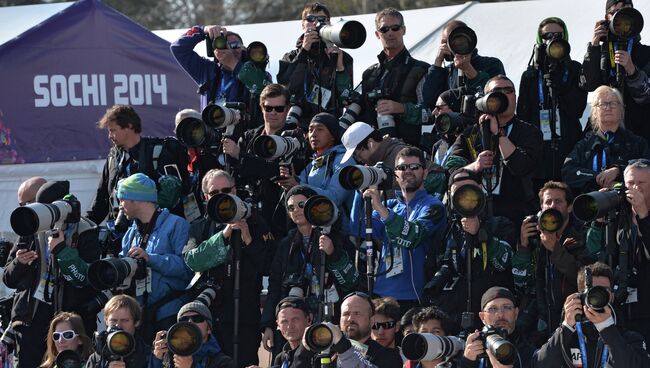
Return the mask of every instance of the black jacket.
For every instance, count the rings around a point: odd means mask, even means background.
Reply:
[[[512,367],[516,368],[527,368],[532,366],[532,361],[535,351],[535,347],[528,340],[524,334],[515,329],[515,331],[510,335],[508,335],[507,340],[514,344],[517,351],[517,359]],[[484,365],[481,365],[481,358],[474,361],[466,359],[464,356],[459,359],[459,368],[477,368],[479,367],[488,368],[492,367],[490,361],[486,356],[483,360],[485,361]],[[556,367],[550,365],[544,367]]]
[[[399,351],[396,349],[386,348],[370,338],[365,343],[368,348],[364,358],[368,362],[373,364],[378,368],[391,368],[402,367],[403,363]],[[315,357],[315,353],[306,349],[301,345],[296,350],[294,357],[294,363],[289,367],[294,368],[305,368],[312,367],[312,361]],[[336,344],[331,347],[331,352],[341,354],[350,350],[354,349],[349,339],[344,337]],[[355,365],[356,368],[362,365]]]
[[[135,344],[136,342],[135,350],[132,354],[124,358],[124,362],[126,363],[126,368],[143,368],[148,367],[151,354],[151,347],[145,343],[141,337],[136,334],[135,337]],[[89,358],[84,368],[108,368],[110,361],[103,359],[101,355],[97,352],[94,352]]]
[[[565,158],[582,135],[582,127],[580,121],[586,106],[587,98],[587,91],[580,86],[581,64],[576,61],[569,60],[562,63],[558,69],[551,74],[554,95],[556,96],[559,113],[560,135],[558,142],[557,151],[552,149],[550,140],[544,141],[544,149],[541,163],[533,175],[536,178],[548,180],[560,180],[560,169]],[[541,71],[530,66],[522,75],[519,90],[519,95],[517,103],[517,116],[541,129],[539,113],[541,109],[551,110],[551,102],[548,94],[550,90],[542,76],[541,80],[543,91],[543,108],[539,91],[540,75]]]

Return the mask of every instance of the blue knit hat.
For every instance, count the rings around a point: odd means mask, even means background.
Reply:
[[[140,173],[136,173],[124,179],[121,179],[118,183],[118,190],[117,195],[118,199],[132,200],[137,201],[152,202],[157,203],[157,189],[154,181],[144,174]]]

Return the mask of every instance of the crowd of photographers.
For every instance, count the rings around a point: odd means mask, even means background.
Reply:
[[[476,32],[459,19],[446,24],[432,65],[413,58],[403,44],[406,27],[402,13],[391,7],[376,13],[374,34],[381,44],[378,61],[364,72],[360,84],[353,88],[352,57],[342,49],[359,47],[366,40],[365,28],[355,20],[330,24],[330,11],[320,2],[303,6],[300,35],[294,47],[282,58],[276,84],[266,70],[269,55],[261,41],[245,46],[241,36],[220,26],[194,26],[170,46],[172,54],[198,85],[202,111],[183,109],[175,116],[175,137],[141,137],[143,123],[132,106],[115,105],[98,122],[112,141],[94,200],[85,216],[67,181],[26,180],[18,190],[19,207],[11,213],[11,225],[19,240],[0,249],[7,257],[3,282],[16,291],[12,299],[0,301],[4,333],[1,343],[14,354],[14,367],[207,367],[258,367],[260,346],[272,353],[272,367],[650,367],[645,343],[650,337],[650,248],[645,243],[650,236],[650,121],[650,47],[639,43],[643,19],[630,0],[606,0],[604,19],[596,23],[583,64],[570,59],[567,25],[555,16],[541,21],[528,67],[522,74],[519,97],[499,58],[478,55]],[[590,122],[584,130],[579,121],[592,91]],[[209,58],[202,58],[192,50],[205,40]]]

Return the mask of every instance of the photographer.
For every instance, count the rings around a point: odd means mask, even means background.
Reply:
[[[577,142],[574,148],[566,158],[562,167],[562,178],[577,193],[581,193],[609,187],[616,182],[622,181],[623,171],[629,160],[640,158],[650,158],[650,151],[646,140],[625,128],[624,121],[624,107],[623,97],[618,90],[607,86],[602,86],[595,89],[592,103],[593,107],[590,120],[592,129],[584,138]]]
[[[639,34],[631,35],[630,39],[620,40],[610,30],[610,24],[615,14],[622,9],[633,7],[632,0],[607,0],[605,8],[605,19],[597,21],[582,64],[586,90],[593,91],[601,85],[608,85],[621,90],[625,101],[625,126],[632,132],[648,140],[650,136],[650,127],[647,123],[647,117],[650,112],[650,105],[647,100],[648,92],[647,80],[641,78],[650,75],[650,46],[641,44]],[[631,23],[639,23],[638,19]]]
[[[481,311],[478,315],[488,329],[499,329],[507,336],[501,336],[514,345],[516,352],[516,359],[512,365],[501,364],[492,350],[486,347],[486,337],[479,331],[475,331],[468,336],[463,355],[459,367],[514,367],[519,368],[530,367],[535,347],[531,345],[523,334],[516,330],[515,324],[519,311],[517,307],[515,298],[511,291],[502,287],[492,287],[485,292],[481,298]]]
[[[170,327],[175,322],[175,313],[183,303],[181,297],[191,277],[190,271],[185,264],[182,257],[182,249],[187,242],[189,226],[186,220],[158,207],[156,186],[152,179],[141,173],[136,173],[118,183],[117,197],[128,219],[135,220],[122,239],[122,250],[119,256],[136,258],[140,267],[146,267],[146,274],[135,278],[135,295],[143,306],[144,313],[143,336],[147,341],[153,338],[153,332]]]
[[[466,163],[466,168],[485,176],[483,185],[489,182],[494,205],[494,215],[507,217],[513,224],[520,223],[524,216],[532,212],[536,205],[535,194],[533,190],[531,177],[534,170],[541,161],[542,151],[542,135],[539,129],[515,116],[516,98],[514,83],[504,75],[499,75],[486,82],[484,93],[501,92],[507,97],[507,109],[498,115],[484,114],[480,116],[479,123],[473,127],[469,133],[465,132],[459,135],[455,142],[449,159],[454,161],[454,167],[462,166]],[[483,124],[489,124],[489,136],[485,137],[481,134]],[[493,146],[491,151],[485,148],[483,141]]]
[[[312,323],[312,316],[310,313],[309,308],[304,299],[290,296],[283,299],[278,304],[276,308],[276,323],[284,339],[287,341],[283,347],[281,353],[275,356],[273,367],[293,367],[294,356],[301,343],[304,332]]]
[[[80,316],[74,313],[66,312],[61,312],[56,314],[50,323],[46,341],[47,349],[40,368],[67,368],[64,366],[58,367],[58,358],[61,353],[65,351],[74,351],[82,364],[81,366],[85,366],[87,361],[93,350],[92,342],[84,328],[84,323]]]
[[[594,262],[587,251],[585,235],[582,224],[573,217],[572,212],[573,195],[569,187],[565,183],[549,181],[540,189],[539,196],[541,209],[540,213],[542,217],[547,213],[551,216],[551,212],[545,212],[549,209],[557,210],[563,220],[561,224],[551,224],[559,228],[555,231],[544,230],[544,222],[557,221],[556,218],[537,218],[540,216],[529,216],[525,218],[521,225],[519,241],[517,245],[517,251],[513,258],[513,274],[516,285],[520,288],[524,294],[531,296],[535,295],[536,303],[530,304],[537,307],[532,310],[539,312],[541,319],[545,321],[549,332],[560,323],[562,308],[560,301],[565,300],[567,296],[577,291],[576,277],[579,269],[584,266]]]
[[[378,63],[371,66],[364,71],[362,78],[362,110],[358,120],[367,122],[376,126],[383,135],[387,134],[402,139],[405,143],[416,146],[420,144],[421,132],[421,125],[429,121],[430,113],[422,103],[421,95],[424,78],[429,65],[425,62],[414,59],[405,47],[403,38],[406,33],[406,28],[402,14],[396,8],[387,8],[378,12],[375,17],[375,35],[381,42],[383,49],[378,56]]]
[[[73,210],[63,222],[63,229],[53,229],[58,237],[48,236],[46,231],[39,231],[32,235],[21,236],[9,255],[3,278],[4,283],[9,287],[16,289],[12,312],[11,326],[16,334],[16,355],[19,360],[18,367],[33,367],[38,366],[45,350],[44,344],[34,344],[33,341],[44,341],[49,323],[55,313],[62,311],[75,311],[79,305],[93,298],[96,292],[88,286],[85,269],[88,263],[100,258],[100,250],[96,225],[85,218],[81,217],[79,204],[74,197],[67,197],[66,201]],[[47,204],[63,199],[69,192],[69,182],[63,181],[43,183],[39,180],[30,179],[24,188],[23,197],[18,200],[27,206],[30,200],[25,196],[38,187],[34,200],[38,203]],[[90,333],[96,329],[96,316],[90,313],[82,313],[85,329]],[[73,200],[78,205],[72,205]],[[31,216],[28,221],[33,221]]]
[[[240,366],[259,363],[257,352],[260,342],[259,326],[260,316],[260,294],[262,287],[262,275],[267,272],[269,266],[265,264],[267,253],[272,251],[274,247],[273,238],[263,218],[258,213],[232,224],[216,223],[207,212],[203,217],[191,224],[189,239],[183,251],[185,263],[193,272],[202,272],[204,277],[219,286],[218,297],[211,306],[212,314],[216,319],[212,322],[215,326],[214,330],[222,348],[227,355],[233,356],[235,308],[234,299],[235,291],[239,296],[238,356],[237,361]],[[204,196],[208,202],[216,194],[229,194],[237,196],[236,181],[226,172],[221,170],[211,170],[205,176],[202,184]],[[241,243],[240,276],[239,290],[234,290],[235,266],[232,244],[233,230],[239,230]]]
[[[371,338],[386,348],[395,349],[397,343],[396,338],[400,330],[400,320],[401,316],[400,307],[397,301],[391,297],[386,297],[382,298],[377,298],[373,299],[374,313],[371,319]]]
[[[302,11],[301,24],[303,34],[298,38],[295,49],[285,54],[279,64],[279,70],[277,78],[278,83],[285,85],[302,109],[302,114],[300,118],[300,127],[306,129],[313,116],[321,112],[328,112],[337,116],[341,116],[343,98],[341,94],[352,89],[353,73],[353,59],[349,54],[340,49],[335,45],[329,46],[320,38],[318,29],[322,26],[330,24],[330,12],[325,5],[318,3],[306,3]]]
[[[482,90],[489,79],[500,74],[505,75],[503,63],[497,58],[480,56],[476,48],[463,54],[453,52],[450,46],[449,35],[460,26],[465,28],[469,34],[473,36],[476,43],[476,35],[468,28],[467,24],[459,20],[451,20],[442,28],[440,43],[433,64],[429,68],[425,78],[423,89],[423,98],[428,107],[432,110],[440,94],[447,90],[465,87],[466,94],[472,94]],[[442,65],[446,61],[448,65]]]
[[[196,367],[207,368],[235,368],[232,359],[221,351],[221,348],[212,333],[212,325],[213,317],[206,305],[200,302],[195,301],[186,304],[178,311],[177,318],[178,322],[190,322],[197,326],[201,333],[200,349],[190,356],[183,356],[175,354],[170,351],[167,343],[169,337],[167,331],[157,331],[154,343],[151,364],[151,368],[165,367],[188,368]],[[179,332],[177,345],[183,346],[188,341],[182,341],[182,338],[190,339],[192,337],[183,335],[184,330]]]
[[[305,218],[304,207],[307,200],[317,194],[314,190],[308,187],[298,185],[289,190],[286,195],[286,206],[291,220],[296,226],[280,241],[272,263],[269,278],[268,294],[262,315],[261,324],[263,331],[263,345],[269,352],[274,345],[273,336],[274,321],[273,313],[280,300],[290,294],[296,288],[300,289],[315,316],[319,306],[317,297],[321,282],[318,275],[321,264],[320,259],[320,250],[326,253],[326,277],[322,283],[326,289],[326,303],[339,303],[341,296],[355,290],[359,281],[359,275],[347,252],[354,247],[342,233],[337,223],[333,226],[329,234],[320,234],[314,231],[314,227]]]
[[[587,91],[580,87],[581,63],[570,59],[570,52],[568,30],[563,20],[554,16],[543,20],[538,27],[536,43],[531,60],[526,71],[522,74],[519,89],[520,94],[517,103],[517,116],[539,128],[543,132],[544,149],[541,163],[533,175],[534,186],[536,190],[549,180],[559,180],[562,163],[582,134],[582,126],[580,121],[587,103]],[[562,50],[567,54],[556,60],[554,52],[563,46]]]
[[[413,323],[417,333],[428,333],[440,336],[449,336],[453,334],[454,327],[453,322],[447,314],[441,309],[437,307],[427,307],[422,310],[413,316]],[[439,359],[424,361],[426,360],[416,361],[409,360],[404,364],[404,368],[451,368],[457,366],[455,357],[439,358]]]
[[[95,334],[95,351],[90,357],[84,368],[138,368],[147,367],[150,359],[151,352],[151,348],[145,343],[140,334],[136,334],[136,328],[142,323],[142,310],[139,303],[132,297],[123,294],[114,296],[107,302],[104,308],[104,321],[108,330]],[[109,348],[111,344],[107,339],[110,331],[121,331],[132,337],[133,346],[118,337],[118,341],[114,343],[116,348],[120,350],[132,350],[132,352],[125,357],[113,356]]]
[[[597,262],[580,270],[577,281],[581,293],[589,292],[592,287],[606,290],[602,310],[598,310],[595,306],[585,305],[585,298],[579,293],[575,293],[568,296],[564,304],[564,318],[562,324],[534,356],[534,366],[545,367],[566,367],[581,366],[586,368],[591,367],[650,367],[650,361],[643,337],[635,332],[626,330],[616,325],[616,320],[611,304],[614,300],[612,290],[614,279],[614,275],[611,268],[603,263]],[[585,274],[585,268],[590,270],[588,278]]]

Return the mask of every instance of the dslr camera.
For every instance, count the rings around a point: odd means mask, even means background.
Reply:
[[[396,123],[393,115],[377,114],[377,125],[378,129],[383,135],[388,134],[392,136],[396,136]],[[368,100],[376,107],[379,100],[384,99],[392,99],[388,94],[383,92],[379,87],[373,90],[368,92],[367,95]]]
[[[101,355],[102,359],[109,362],[123,359],[131,355],[136,350],[136,344],[134,336],[116,326],[109,326],[106,331],[99,332],[95,332],[94,336],[95,344],[95,351]]]
[[[517,354],[516,348],[511,342],[507,340],[507,330],[493,326],[487,325],[479,333],[478,339],[480,339],[483,343],[487,352],[489,350],[497,359],[502,365],[511,365],[515,362]],[[484,353],[483,357],[487,358],[487,353]]]

